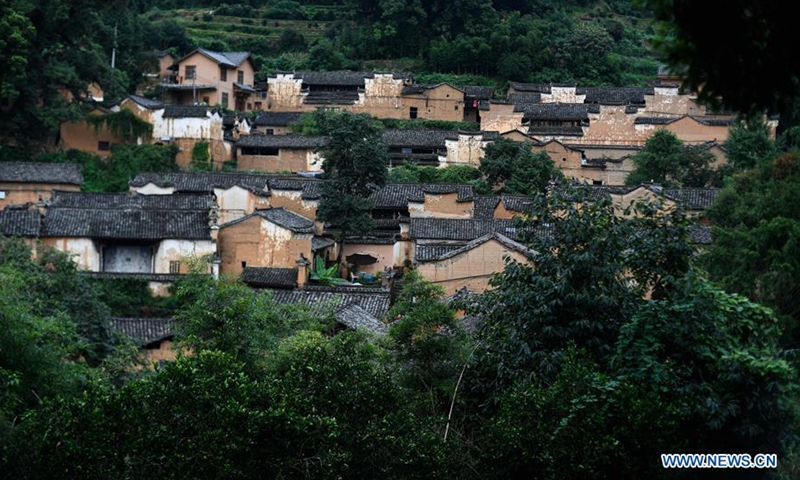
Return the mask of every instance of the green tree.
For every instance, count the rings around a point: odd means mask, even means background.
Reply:
[[[771,139],[772,133],[768,124],[761,119],[751,119],[747,121],[738,121],[731,126],[728,138],[724,144],[726,156],[732,171],[741,171],[753,168],[763,159],[767,159],[777,153],[775,142]]]
[[[609,199],[592,201],[587,192],[580,188],[534,196],[528,219],[516,228],[526,245],[536,252],[531,259],[532,265],[514,262],[507,265],[505,271],[491,280],[495,289],[487,293],[478,312],[487,318],[480,337],[484,365],[488,365],[487,381],[476,388],[492,390],[497,385],[507,385],[516,380],[532,378],[537,381],[550,381],[557,375],[562,357],[571,345],[585,351],[589,359],[607,369],[620,327],[632,316],[642,303],[647,292],[657,297],[669,288],[670,278],[682,276],[688,269],[692,250],[686,242],[686,223],[680,211],[659,215],[655,209],[644,205],[637,206],[639,214],[627,219],[617,215]]]
[[[323,184],[321,198],[317,214],[319,219],[329,223],[337,228],[337,240],[343,243],[347,236],[356,233],[367,233],[375,227],[371,215],[371,204],[369,198],[376,190],[385,184],[387,176],[388,150],[382,139],[379,129],[368,115],[345,113],[338,115],[330,115],[318,110],[314,117],[321,132],[329,138],[327,145],[320,150],[324,158],[323,169],[328,180]],[[341,263],[342,249],[340,247],[337,262]]]
[[[716,176],[711,167],[714,157],[707,149],[700,145],[696,146],[686,146],[672,133],[666,130],[659,130],[648,139],[643,149],[633,156],[634,169],[625,180],[627,184],[632,185],[651,182],[660,184],[664,186],[689,187],[707,187],[714,183]]]
[[[442,288],[426,280],[416,271],[412,271],[403,276],[403,286],[397,301],[388,314],[392,322],[389,334],[396,353],[400,383],[421,398],[420,403],[431,414],[442,414],[447,411],[459,373],[466,358],[466,339],[453,310],[444,303]]]
[[[527,143],[520,143],[507,139],[499,139],[487,147],[484,156],[481,160],[480,170],[488,184],[497,192],[528,195],[544,191],[551,180],[558,180],[563,178],[563,174],[556,169],[551,158],[544,151],[534,154],[531,150],[531,145]]]
[[[752,300],[773,307],[781,317],[790,338],[796,338],[796,328],[800,321],[800,304],[797,293],[800,282],[800,215],[797,208],[797,193],[800,189],[800,161],[796,152],[791,151],[770,159],[761,160],[757,168],[734,176],[730,185],[723,190],[714,206],[707,212],[714,225],[714,242],[699,259],[711,278],[727,290],[745,295]]]
[[[782,5],[776,0],[761,1],[739,0],[732,2],[695,2],[688,0],[646,0],[645,4],[660,23],[657,30],[656,49],[676,70],[684,75],[690,88],[699,92],[701,100],[719,104],[720,97],[726,105],[738,111],[762,113],[764,109],[777,108],[786,111],[800,92],[797,80],[798,72],[795,67],[799,64],[796,51],[782,47],[791,43],[794,36],[794,21],[786,16]],[[738,32],[727,42],[720,42],[715,32],[709,30],[703,19],[712,17],[731,32]]]
[[[708,283],[689,276],[680,281],[664,299],[647,302],[621,331],[616,358],[621,373],[633,381],[643,385],[677,407],[679,412],[679,438],[692,441],[691,448],[700,451],[765,451],[782,453],[793,439],[797,418],[795,399],[797,394],[797,372],[778,343],[781,333],[779,324],[770,309],[753,303],[741,296],[728,294]]]

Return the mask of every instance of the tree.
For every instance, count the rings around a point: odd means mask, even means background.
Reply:
[[[368,115],[345,113],[338,115],[329,115],[319,109],[314,115],[321,132],[329,138],[327,145],[320,150],[324,158],[323,167],[327,181],[323,184],[320,202],[317,213],[318,218],[338,228],[337,239],[342,245],[348,235],[355,233],[365,234],[374,228],[369,197],[386,183],[388,158],[388,150],[382,139],[379,129]],[[341,264],[342,250],[340,247],[337,262]]]
[[[783,47],[792,43],[795,33],[795,21],[786,15],[784,6],[778,0],[758,1],[747,0],[700,2],[688,0],[647,0],[645,4],[660,22],[655,49],[672,65],[674,70],[684,75],[690,89],[699,92],[701,100],[719,104],[720,97],[728,107],[740,111],[760,114],[766,109],[777,109],[786,112],[793,101],[800,93],[798,52]],[[729,31],[737,33],[726,42],[720,42],[717,34],[706,27],[704,19],[712,18]]]
[[[418,395],[423,409],[434,415],[446,412],[461,369],[466,358],[466,339],[452,309],[444,303],[442,288],[426,280],[416,271],[412,271],[403,276],[403,286],[397,301],[387,315],[392,321],[389,334],[396,352],[397,370],[401,385],[409,389],[411,395]]]
[[[480,335],[482,361],[488,366],[487,377],[476,388],[489,390],[525,379],[546,383],[555,378],[565,353],[573,345],[586,353],[588,359],[607,370],[619,329],[641,305],[648,291],[656,298],[669,288],[670,278],[682,276],[688,269],[692,250],[686,242],[686,223],[680,211],[660,213],[646,205],[636,205],[638,215],[627,218],[616,215],[610,199],[592,201],[583,188],[565,190],[559,189],[549,195],[535,195],[528,217],[516,229],[523,242],[536,253],[531,259],[531,265],[513,262],[507,265],[505,271],[492,280],[493,290],[485,294],[478,312],[487,319]]]
[[[486,148],[484,156],[481,160],[480,170],[487,182],[495,191],[514,194],[529,195],[544,191],[551,180],[563,179],[563,175],[554,165],[552,159],[544,152],[533,154],[530,143],[520,143],[507,139],[498,139]]]
[[[690,275],[680,280],[664,299],[647,302],[621,331],[615,362],[619,365],[620,373],[651,390],[679,409],[679,438],[692,440],[692,449],[696,451],[763,452],[783,452],[791,441],[797,418],[793,399],[797,393],[797,372],[779,345],[781,331],[777,320],[769,308],[752,303],[740,295],[727,294],[709,283]]]
[[[634,170],[627,176],[626,183],[632,185],[651,182],[660,184],[664,186],[689,187],[707,187],[714,183],[716,176],[711,167],[714,157],[703,145],[693,146],[686,146],[672,133],[666,130],[659,130],[648,139],[643,149],[633,156]]]
[[[772,133],[768,124],[762,120],[752,118],[745,121],[738,121],[730,127],[728,138],[725,143],[725,152],[732,171],[741,171],[753,168],[763,159],[767,159],[777,153],[775,142],[771,139]]]
[[[760,160],[757,168],[735,175],[730,185],[721,192],[716,203],[707,213],[714,224],[714,242],[700,258],[711,279],[728,291],[742,294],[753,300],[774,308],[781,318],[791,340],[797,337],[796,329],[800,322],[800,304],[797,293],[800,277],[800,217],[797,207],[797,193],[800,189],[800,161],[795,150],[774,157]]]

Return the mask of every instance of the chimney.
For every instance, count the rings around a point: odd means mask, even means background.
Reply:
[[[297,280],[297,284],[298,288],[304,288],[307,283],[308,279],[308,267],[310,263],[301,252],[300,259],[296,262],[298,271]]]

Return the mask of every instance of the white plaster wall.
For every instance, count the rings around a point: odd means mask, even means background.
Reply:
[[[222,224],[238,219],[254,211],[254,195],[249,190],[236,186],[227,189],[215,188],[214,192],[217,198],[217,203],[219,207],[219,223]]]
[[[268,95],[269,101],[273,107],[301,107],[303,102],[304,95],[301,91],[302,87],[302,79],[294,79],[294,74],[277,74],[275,78],[268,78]]]
[[[169,195],[173,194],[175,190],[174,187],[159,187],[151,183],[149,183],[141,187],[131,187],[131,191],[141,194],[146,195]]]
[[[94,272],[99,272],[101,267],[101,258],[100,253],[93,241],[88,238],[63,238],[55,240],[52,245],[58,250],[69,255],[72,260],[77,264],[78,269]]]
[[[357,106],[372,106],[399,107],[403,85],[403,81],[399,79],[394,79],[392,74],[375,74],[373,78],[366,78],[364,92],[359,94],[359,100],[354,104]]]
[[[560,87],[552,86],[550,94],[545,93],[541,94],[541,103],[584,103],[586,95],[576,95],[576,87]]]
[[[165,273],[169,273],[169,265],[170,261],[181,261],[191,257],[201,257],[205,255],[216,253],[216,243],[211,240],[187,240],[167,239],[161,241],[155,255],[154,262],[154,273],[160,274]]]
[[[186,138],[210,140],[223,140],[222,117],[217,113],[209,114],[204,118],[163,118],[164,109],[153,112],[153,136],[156,141],[166,137],[173,139],[178,138]]]

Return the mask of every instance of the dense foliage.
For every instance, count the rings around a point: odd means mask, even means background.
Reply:
[[[676,135],[666,130],[659,130],[648,139],[641,151],[637,152],[632,158],[634,169],[625,180],[628,185],[635,185],[643,183],[654,183],[669,187],[703,187],[718,186],[721,182],[721,174],[712,167],[715,157],[705,145],[685,145],[678,139]]]

